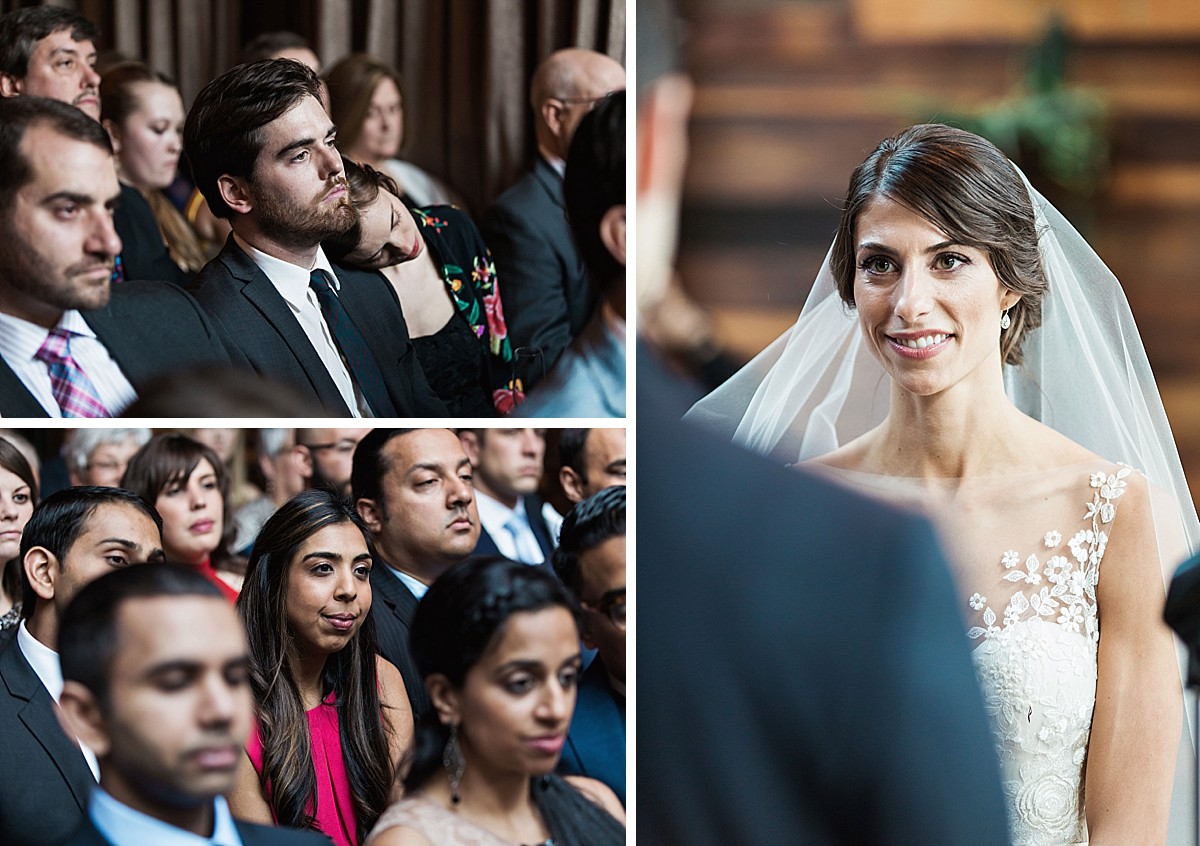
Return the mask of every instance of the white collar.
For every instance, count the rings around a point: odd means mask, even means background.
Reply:
[[[218,795],[213,801],[213,830],[210,836],[202,837],[178,828],[125,805],[98,787],[92,792],[89,804],[89,817],[96,829],[108,842],[121,846],[152,843],[164,846],[244,846],[237,830],[225,799]]]
[[[27,629],[26,620],[22,620],[19,625],[16,636],[19,647],[23,655],[45,688],[56,703],[60,700],[64,684],[61,668],[57,652],[36,639]]]
[[[307,302],[312,271],[320,269],[327,272],[330,278],[330,283],[335,292],[340,290],[340,281],[331,264],[319,245],[312,267],[306,268],[272,256],[254,247],[234,233],[234,240],[268,278],[292,308],[299,308],[301,304]]]

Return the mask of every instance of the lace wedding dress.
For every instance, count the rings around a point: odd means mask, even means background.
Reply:
[[[936,523],[963,598],[976,665],[997,744],[1014,846],[1058,846],[1087,843],[1083,798],[1086,760],[1095,698],[1100,627],[1096,593],[1110,536],[1122,529],[1118,506],[1130,483],[1145,483],[1128,467],[1093,462],[1030,475],[942,480],[898,479],[842,470],[820,469],[849,485],[923,512]]]

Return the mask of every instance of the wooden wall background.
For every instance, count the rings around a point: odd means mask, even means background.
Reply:
[[[697,86],[681,233],[680,268],[685,287],[713,312],[722,342],[747,359],[793,322],[831,240],[849,174],[879,140],[910,124],[974,110],[1010,94],[1023,75],[1027,52],[1054,11],[1061,15],[1072,41],[1066,81],[1096,92],[1106,105],[1112,164],[1108,179],[1090,199],[1073,199],[1064,210],[1122,281],[1134,311],[1196,496],[1200,493],[1200,98],[1200,5],[1191,0],[847,0],[682,2],[689,20],[687,62]],[[1055,187],[1037,186],[1057,201]]]

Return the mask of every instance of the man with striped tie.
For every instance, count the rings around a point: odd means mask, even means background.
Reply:
[[[113,226],[113,210],[120,196],[111,143],[102,125],[74,106],[34,95],[0,99],[0,414],[7,417],[109,417],[117,414],[139,397],[139,386],[187,367],[229,364],[229,359],[214,330],[193,299],[176,286],[157,282],[112,283],[115,260],[123,245]]]
[[[195,295],[212,320],[235,362],[289,384],[336,415],[361,417],[446,416],[447,410],[428,384],[415,354],[397,295],[382,274],[333,266],[321,248],[321,240],[348,230],[356,221],[336,142],[336,131],[320,101],[321,81],[309,67],[285,58],[239,65],[209,83],[198,95],[185,123],[184,147],[196,184],[214,215],[229,221],[233,231],[220,254],[199,272]]]

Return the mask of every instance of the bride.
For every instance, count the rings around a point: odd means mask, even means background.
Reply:
[[[1198,546],[1200,530],[1152,376],[1120,286],[1085,242],[993,145],[975,135],[940,125],[920,125],[886,140],[855,170],[834,243],[802,314],[792,329],[688,414],[690,419],[724,431],[741,443],[923,512],[934,521],[953,565],[999,754],[1015,844],[1152,844],[1191,842],[1190,744],[1184,726],[1178,654],[1162,618],[1164,578]]]

